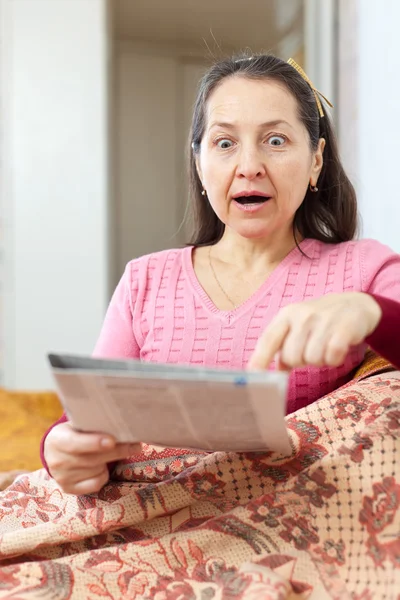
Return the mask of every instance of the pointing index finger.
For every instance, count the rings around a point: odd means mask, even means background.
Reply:
[[[285,339],[290,329],[289,323],[285,320],[276,320],[264,331],[257,344],[254,352],[249,362],[248,367],[249,370],[263,370],[268,368],[273,360],[275,355],[281,350]]]

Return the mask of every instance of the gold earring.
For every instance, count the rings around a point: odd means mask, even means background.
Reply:
[[[206,196],[207,193],[205,189],[203,189],[203,191],[201,193],[202,196]]]
[[[309,187],[311,192],[315,193],[318,192],[318,187],[316,186],[314,186],[310,183]]]

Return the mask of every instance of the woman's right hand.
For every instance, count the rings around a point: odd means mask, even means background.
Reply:
[[[123,459],[141,451],[141,444],[118,444],[112,436],[98,433],[81,433],[72,428],[73,427],[67,422],[56,425],[47,436],[44,447],[44,457],[51,475],[65,493],[80,495],[96,493],[109,481],[108,463]]]

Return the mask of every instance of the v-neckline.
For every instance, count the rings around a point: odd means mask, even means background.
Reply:
[[[287,269],[292,262],[294,257],[301,255],[298,247],[293,248],[271,273],[256,291],[246,300],[236,308],[229,310],[222,310],[217,307],[211,299],[200,283],[194,269],[193,260],[193,254],[194,246],[187,246],[183,252],[183,266],[187,277],[195,293],[205,308],[210,312],[221,319],[231,321],[241,316],[273,287]],[[304,253],[311,246],[314,240],[310,239],[304,239],[298,245]]]

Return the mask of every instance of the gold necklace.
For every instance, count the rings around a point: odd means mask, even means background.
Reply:
[[[227,299],[232,305],[234,310],[238,309],[238,305],[232,300],[223,287],[220,282],[217,276],[212,263],[211,252],[212,246],[210,246],[208,255],[209,259],[209,264],[215,280],[217,284],[221,291]]]
[[[221,291],[227,299],[232,305],[234,310],[236,310],[240,305],[236,304],[232,299],[227,293],[224,288],[221,284],[214,269],[212,262],[211,252],[212,246],[210,246],[209,249],[208,255],[209,261],[209,265],[213,274],[213,276],[217,284]],[[267,274],[268,277],[273,269],[270,269]],[[280,261],[275,265],[277,265],[282,261]]]

